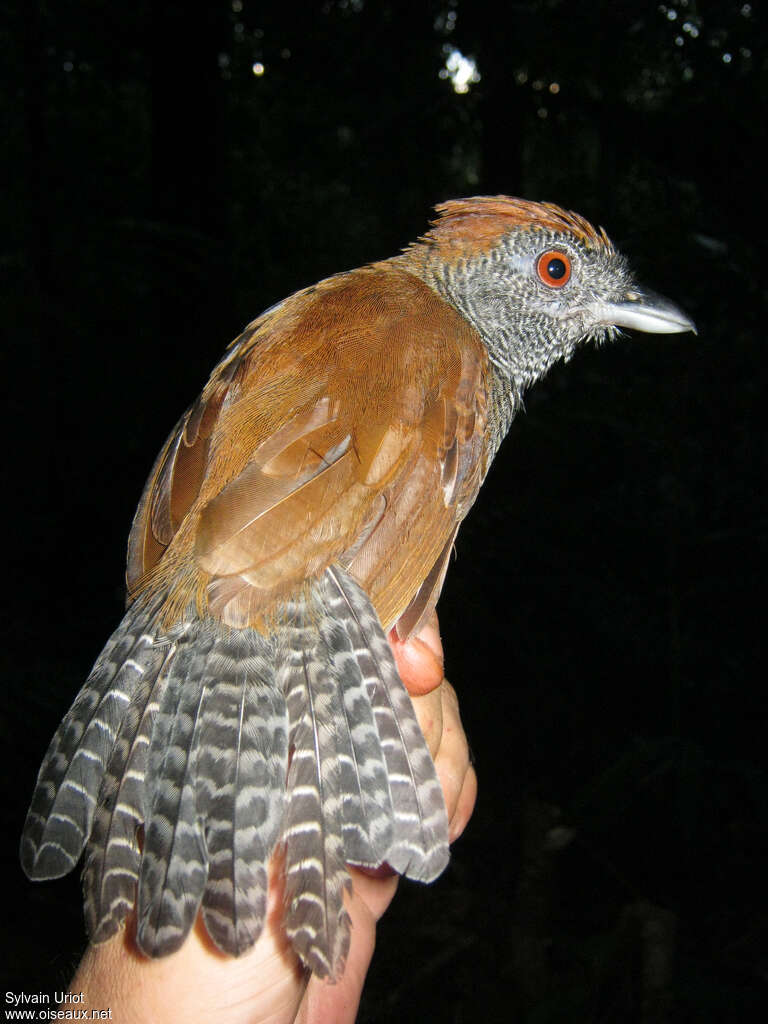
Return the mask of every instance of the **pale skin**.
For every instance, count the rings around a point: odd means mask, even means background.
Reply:
[[[353,890],[344,897],[352,923],[351,944],[343,977],[333,985],[308,976],[288,944],[281,927],[282,895],[279,870],[271,872],[267,922],[262,936],[251,951],[236,959],[221,955],[211,943],[200,920],[180,951],[160,960],[148,960],[136,950],[131,921],[123,933],[102,946],[88,948],[69,989],[85,996],[76,1008],[111,1009],[111,1019],[124,1024],[166,1024],[201,1021],[219,1024],[352,1024],[356,1016],[365,978],[373,955],[377,923],[395,895],[399,877],[384,869],[374,874],[352,869]],[[443,656],[435,615],[418,634],[404,643],[389,635],[400,673],[412,699],[442,785],[449,817],[451,842],[461,835],[472,813],[477,793],[477,781],[459,714],[456,692],[443,676]]]

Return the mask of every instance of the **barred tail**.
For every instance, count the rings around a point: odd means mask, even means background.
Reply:
[[[126,716],[136,695],[142,696],[161,670],[166,652],[154,644],[154,624],[160,601],[152,605],[131,608],[109,640],[77,698],[55,733],[41,767],[22,835],[20,853],[22,866],[30,879],[45,880],[60,877],[74,868],[89,837],[106,768]]]
[[[149,749],[145,793],[145,840],[138,882],[138,946],[151,957],[165,955],[182,945],[202,905],[205,924],[216,945],[235,956],[252,946],[262,931],[266,907],[266,864],[279,835],[282,820],[287,752],[285,703],[274,682],[273,642],[252,630],[229,630],[209,619],[192,625],[180,644],[158,708]]]
[[[339,977],[350,945],[344,894],[350,884],[346,863],[374,867],[386,862],[399,872],[426,882],[436,877],[448,861],[448,821],[434,766],[377,615],[362,589],[338,567],[332,567],[301,597],[287,604],[279,626],[269,637],[251,629],[233,629],[191,613],[164,635],[157,621],[163,598],[130,607],[53,739],[40,771],[21,842],[22,865],[31,879],[55,878],[73,869],[87,844],[83,879],[87,927],[95,943],[111,938],[136,906],[138,946],[149,956],[163,956],[181,947],[200,910],[213,941],[224,951],[237,956],[257,941],[266,920],[267,864],[277,842],[284,841],[286,884],[285,928],[297,952],[320,977]]]
[[[345,573],[336,567],[329,569],[313,590],[311,603],[296,602],[286,610],[291,624],[281,632],[285,648],[279,673],[287,700],[292,753],[285,824],[287,909],[284,922],[294,947],[319,976],[339,976],[348,950],[349,923],[342,897],[350,882],[344,861],[370,867],[389,862],[397,871],[426,882],[438,876],[448,861],[448,823],[441,789],[409,697],[399,677],[389,645],[374,610],[362,589]]]
[[[183,944],[200,907],[213,940],[223,951],[236,955],[253,945],[263,928],[266,903],[266,864],[281,832],[287,759],[287,724],[284,698],[274,682],[274,640],[251,630],[228,630],[212,620],[191,616],[163,636],[156,621],[161,599],[150,605],[133,605],[113,635],[55,736],[42,765],[21,840],[21,864],[31,879],[57,878],[74,868],[87,843],[83,877],[86,921],[93,942],[103,942],[115,934],[136,905],[138,945],[150,956],[166,955]]]

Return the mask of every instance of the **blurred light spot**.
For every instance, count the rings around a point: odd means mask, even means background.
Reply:
[[[677,19],[678,13],[674,8],[669,8],[666,15],[669,21],[673,21]]]
[[[448,34],[454,30],[456,25],[457,13],[455,10],[449,10],[446,12],[441,12],[435,19],[434,27],[438,31]]]
[[[541,79],[537,79],[532,82],[532,87],[535,91],[539,91],[543,89],[545,84]]]
[[[68,60],[63,63],[63,70],[66,72],[71,72],[74,67],[73,61]]]
[[[291,56],[291,51],[288,47],[281,50],[280,55],[282,59],[289,59]]]
[[[546,119],[548,115],[547,109],[543,107],[537,108],[537,116],[541,119]]]
[[[242,12],[243,6],[242,0],[232,0],[231,7],[233,12],[238,13]]]
[[[750,17],[752,10],[752,5],[747,3],[742,6],[740,13],[745,17]]]
[[[519,69],[515,74],[515,80],[518,85],[522,85],[526,83],[528,79],[527,73],[524,69]]]
[[[724,241],[702,234],[694,233],[692,236],[693,240],[699,244],[703,248],[713,254],[722,255],[728,252],[728,245]]]
[[[740,51],[741,56],[748,59],[752,56],[752,52],[749,48],[741,47],[739,53]]]
[[[559,93],[560,89],[560,85],[556,82],[552,82],[549,86],[549,92],[555,95]]]
[[[674,41],[676,46],[680,47],[684,45],[684,40],[682,36],[677,36]]]
[[[723,63],[729,64],[732,60],[732,56],[730,53],[726,52],[722,54],[722,59]]]
[[[265,71],[265,67],[263,63],[259,62],[254,62],[252,65],[252,72],[255,76],[259,77],[263,75]]]
[[[467,94],[471,84],[479,82],[481,77],[474,59],[470,57],[466,57],[454,47],[448,46],[443,48],[447,54],[445,66],[439,73],[440,78],[449,78],[456,94]]]
[[[217,57],[219,69],[224,69],[228,68],[230,64],[230,58],[228,54],[224,53],[219,53]]]

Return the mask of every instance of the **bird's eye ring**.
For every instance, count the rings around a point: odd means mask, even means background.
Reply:
[[[571,275],[571,260],[565,253],[555,250],[551,250],[543,253],[538,259],[536,267],[539,278],[546,286],[553,288],[561,288],[567,283]]]

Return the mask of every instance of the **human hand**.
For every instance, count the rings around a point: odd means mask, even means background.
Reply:
[[[213,946],[200,919],[179,952],[158,960],[147,959],[136,949],[130,920],[123,933],[102,946],[89,947],[69,989],[85,996],[77,1008],[112,1009],[111,1019],[126,1024],[206,1021],[218,1024],[317,1024],[331,1020],[344,1024],[354,1021],[374,948],[376,925],[395,894],[399,877],[385,868],[372,873],[350,868],[352,887],[344,901],[352,923],[350,948],[343,976],[333,984],[308,975],[290,946],[281,926],[283,897],[279,854],[273,858],[265,930],[253,948],[237,960],[222,954]],[[391,634],[390,641],[402,679],[412,695],[414,706],[442,784],[449,817],[451,842],[461,834],[473,811],[477,784],[459,714],[456,692],[443,677],[442,649],[435,615],[418,635],[403,643]]]

